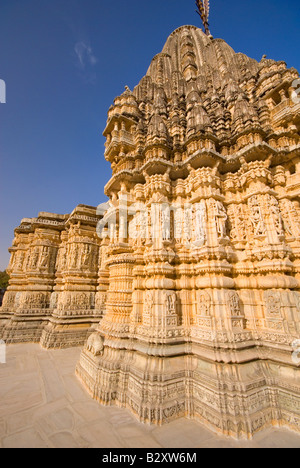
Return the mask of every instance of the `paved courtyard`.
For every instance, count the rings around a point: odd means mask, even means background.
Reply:
[[[200,423],[184,419],[178,420],[162,427],[149,426],[141,424],[126,410],[115,407],[103,407],[91,399],[73,374],[80,352],[80,347],[63,350],[44,350],[37,344],[19,344],[7,346],[6,364],[0,364],[0,448],[58,448],[62,447],[103,448],[216,448],[236,448],[243,447],[256,448],[263,447],[267,448],[286,447],[300,448],[300,436],[288,430],[282,429],[268,429],[257,434],[252,441],[237,442],[228,438],[218,436],[203,427]]]

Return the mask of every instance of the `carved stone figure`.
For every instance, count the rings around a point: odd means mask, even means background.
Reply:
[[[76,304],[80,309],[84,309],[88,308],[89,302],[87,295],[85,293],[81,293],[77,296],[76,300]]]
[[[91,254],[91,250],[92,250],[90,245],[86,245],[86,243],[83,247],[81,262],[81,265],[84,267],[88,267],[89,265]]]
[[[184,236],[186,241],[190,241],[192,234],[192,220],[193,214],[192,207],[190,206],[185,206],[184,209]]]
[[[248,203],[251,211],[250,212],[250,220],[252,224],[254,231],[254,236],[265,236],[266,234],[266,226],[263,217],[262,213],[262,209],[256,196],[254,196],[249,199]]]
[[[56,266],[57,270],[64,270],[66,266],[67,262],[67,249],[65,244],[63,244],[59,250],[59,253],[57,259],[57,264]]]
[[[270,215],[277,235],[279,236],[283,236],[284,234],[282,218],[279,208],[279,206],[278,202],[275,197],[269,195],[268,200],[268,204]]]
[[[181,207],[176,207],[174,211],[174,237],[177,242],[179,242],[182,240],[183,226],[183,215]]]
[[[144,314],[149,315],[151,315],[153,308],[154,300],[153,296],[153,292],[151,291],[146,291],[145,297],[144,308]]]
[[[230,222],[230,236],[233,241],[245,241],[247,237],[246,226],[247,222],[246,215],[243,210],[243,206],[240,204],[229,205],[228,211],[228,215]]]
[[[284,199],[280,201],[280,209],[282,217],[284,228],[285,231],[288,236],[300,237],[300,219],[295,207],[291,201],[291,200]]]
[[[69,267],[74,269],[77,268],[78,255],[79,255],[78,249],[78,245],[76,244],[71,244],[69,247],[68,257],[69,261]]]
[[[92,333],[89,337],[87,341],[86,349],[91,352],[94,356],[98,356],[102,354],[104,349],[104,341],[102,337],[102,336],[97,333]]]
[[[15,269],[18,270],[22,270],[25,256],[25,252],[24,251],[20,251],[15,264]]]
[[[165,305],[166,315],[176,315],[176,305],[177,301],[176,294],[175,292],[171,293],[165,293]]]
[[[217,233],[219,238],[225,238],[227,237],[226,230],[226,222],[228,218],[227,215],[226,211],[222,203],[218,200],[210,200],[210,205],[212,210],[214,222],[216,227]]]
[[[204,290],[201,290],[197,292],[196,300],[197,298],[197,314],[201,316],[210,316],[211,300],[209,293]]]
[[[42,249],[40,260],[40,267],[43,268],[47,268],[50,258],[50,252],[48,247],[46,246],[45,245]]]
[[[33,251],[31,258],[31,262],[30,266],[33,270],[37,268],[39,257],[39,249],[37,246]]]
[[[150,327],[151,325],[151,320],[153,323],[153,313],[154,299],[153,292],[148,290],[145,294],[144,302],[143,313],[142,321],[144,326]]]
[[[168,206],[166,205],[165,204],[162,208],[161,214],[162,234],[163,241],[164,240],[169,240],[170,238],[170,210]]]
[[[264,298],[265,296],[266,310],[267,314],[272,317],[275,316],[279,316],[280,314],[281,301],[280,300],[280,293],[275,291],[269,290],[264,292]]]
[[[195,211],[196,209],[195,218],[195,234],[196,242],[201,245],[205,244],[207,237],[207,216],[206,205],[204,200],[203,200],[198,204],[196,204],[196,206]]]
[[[98,293],[96,296],[96,305],[95,303],[96,308],[101,310],[102,309],[104,308],[107,298],[107,294],[105,293]]]
[[[240,299],[238,293],[235,291],[229,291],[226,298],[230,313],[232,317],[240,316],[241,314]]]

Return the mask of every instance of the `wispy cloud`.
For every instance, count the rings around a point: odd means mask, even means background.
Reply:
[[[74,51],[78,60],[78,66],[83,70],[87,68],[85,67],[96,65],[98,61],[97,57],[94,54],[91,47],[88,42],[82,41],[81,41],[76,43],[74,47]]]
[[[96,74],[94,68],[98,61],[98,60],[93,51],[88,41],[78,41],[74,47],[74,51],[76,59],[76,65],[79,70],[79,74],[84,82],[90,84],[96,84]]]

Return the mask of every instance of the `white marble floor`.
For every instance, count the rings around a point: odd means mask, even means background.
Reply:
[[[140,424],[127,410],[114,407],[104,407],[92,400],[75,376],[74,371],[80,352],[80,348],[72,348],[64,350],[44,350],[37,344],[19,344],[7,346],[6,364],[0,364],[0,447],[5,448],[57,448],[61,447],[106,448],[236,448],[244,447],[255,448],[272,448],[281,447],[300,448],[300,435],[285,429],[267,429],[257,434],[252,441],[237,441],[216,435],[197,422],[186,419],[180,419],[162,427],[151,426]]]

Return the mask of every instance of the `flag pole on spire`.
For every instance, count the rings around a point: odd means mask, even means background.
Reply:
[[[202,21],[204,28],[206,36],[210,36],[209,23],[208,24],[210,5],[210,1],[208,0],[196,0],[196,4],[197,8],[196,11],[199,15]]]

